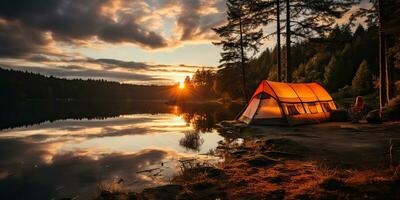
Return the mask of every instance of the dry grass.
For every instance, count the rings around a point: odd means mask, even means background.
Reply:
[[[110,200],[114,199],[123,200],[128,199],[128,195],[127,194],[123,189],[120,184],[113,182],[112,183],[106,182],[101,182],[97,184],[97,188],[96,200]]]

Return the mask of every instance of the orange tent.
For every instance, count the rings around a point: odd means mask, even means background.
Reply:
[[[283,83],[263,80],[251,98],[246,108],[239,118],[239,120],[248,124],[271,125],[278,125],[285,124],[294,125],[310,123],[317,123],[329,120],[331,116],[331,111],[337,109],[337,107],[329,93],[318,83]]]

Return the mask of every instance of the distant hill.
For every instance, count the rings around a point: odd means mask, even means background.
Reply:
[[[121,83],[103,80],[93,80],[71,79],[73,80],[53,77],[52,76],[48,77],[43,75],[27,72],[18,71],[6,69],[0,67],[0,100],[28,100],[32,99],[37,100],[97,100],[105,101],[132,100],[168,100],[170,97],[169,91],[173,86],[143,85],[121,84]]]

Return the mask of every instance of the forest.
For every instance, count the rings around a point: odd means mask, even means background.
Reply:
[[[221,41],[213,43],[222,48],[220,63],[218,71],[211,71],[199,70],[192,78],[193,85],[201,90],[203,95],[215,96],[226,99],[247,99],[263,79],[288,82],[318,82],[337,98],[354,97],[360,95],[369,95],[376,99],[380,96],[387,101],[399,94],[400,86],[399,78],[400,72],[400,26],[398,15],[400,11],[400,4],[396,1],[369,1],[369,8],[354,8],[362,2],[352,0],[342,1],[324,1],[301,3],[304,1],[251,1],[227,0],[227,23],[219,27],[215,27],[214,31],[219,35]],[[266,40],[270,40],[272,36],[276,37],[276,44],[274,48],[261,49]],[[344,23],[337,23],[351,8],[353,10]],[[275,29],[266,29],[272,24],[276,24]],[[281,46],[281,37],[285,38],[285,44]],[[198,79],[207,81],[199,85]],[[318,19],[320,23],[314,23]]]
[[[125,84],[103,80],[91,80],[73,79],[71,80],[53,77],[47,77],[43,75],[27,72],[18,71],[0,68],[0,100],[19,100],[17,101],[29,100],[90,100],[88,101],[99,100],[115,101],[122,100],[164,100],[169,98],[170,96],[169,90],[172,86],[139,85]]]
[[[365,28],[360,25],[353,31],[347,26],[337,26],[331,31],[327,37],[306,41],[293,45],[291,53],[293,68],[292,76],[293,82],[317,82],[321,84],[329,91],[339,98],[352,97],[360,95],[378,94],[379,81],[378,44],[377,27],[373,26]],[[185,82],[204,97],[217,97],[229,99],[243,98],[241,72],[240,66],[234,66],[221,68],[217,71],[205,70],[199,70],[194,74],[191,80],[188,76]],[[258,57],[250,60],[246,65],[247,92],[251,93],[263,79],[278,81],[277,72],[277,47],[263,51]],[[398,60],[392,59],[391,64],[395,66],[393,75],[396,81],[400,74],[398,63],[397,65]],[[393,89],[399,91],[399,82],[396,82]],[[282,48],[282,52],[286,53],[286,48]],[[285,72],[285,68],[281,71]]]

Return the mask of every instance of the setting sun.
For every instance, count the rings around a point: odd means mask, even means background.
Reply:
[[[179,89],[184,89],[185,87],[185,83],[181,81],[179,83]]]

